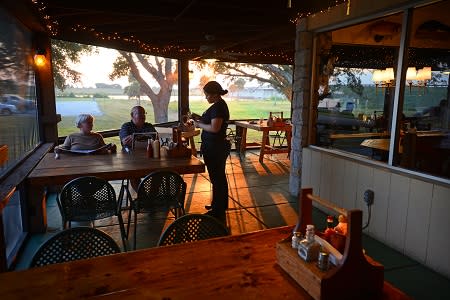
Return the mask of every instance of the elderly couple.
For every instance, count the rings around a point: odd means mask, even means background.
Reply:
[[[202,129],[202,133],[201,137],[202,141],[201,149],[205,164],[207,168],[212,185],[213,192],[211,205],[204,206],[208,210],[207,214],[219,219],[225,222],[225,212],[228,207],[228,185],[225,170],[226,159],[230,150],[230,145],[226,138],[226,131],[229,119],[229,109],[222,96],[227,93],[217,81],[210,81],[205,85],[203,89],[206,99],[211,105],[195,122],[196,127]],[[55,149],[87,150],[100,148],[105,145],[102,135],[92,131],[94,118],[91,114],[82,114],[77,117],[75,124],[80,130],[80,132],[71,134],[66,138],[64,143]],[[131,111],[131,121],[123,124],[119,133],[121,143],[124,148],[131,147],[133,140],[133,133],[156,132],[154,126],[146,121],[146,113],[143,107],[139,106],[134,106]],[[115,144],[102,150],[104,152],[116,152]],[[139,180],[131,180],[131,184],[133,189],[137,190]]]

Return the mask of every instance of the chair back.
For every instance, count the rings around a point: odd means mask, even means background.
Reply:
[[[192,242],[216,237],[227,236],[229,233],[226,227],[218,220],[208,215],[200,214],[187,214],[177,219],[167,227],[161,236],[157,246],[163,246],[175,244]]]
[[[109,182],[101,178],[90,176],[76,178],[64,186],[57,200],[64,223],[72,221],[92,221],[116,215],[118,212],[118,208],[115,191]]]
[[[64,230],[58,233],[45,242],[38,250],[34,256],[30,264],[30,267],[35,267],[83,259],[107,255],[121,252],[120,248],[114,240],[107,234],[100,230],[88,227],[77,227]]]
[[[170,209],[180,209],[184,212],[184,205],[186,190],[186,183],[178,173],[168,170],[159,170],[151,173],[145,177],[139,185],[137,194],[137,198],[135,202],[135,210],[138,212],[143,212],[166,211]]]

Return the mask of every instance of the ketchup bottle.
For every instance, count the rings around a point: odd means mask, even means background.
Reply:
[[[153,156],[153,146],[152,139],[148,139],[147,149],[146,150],[147,156],[148,158],[152,158]]]

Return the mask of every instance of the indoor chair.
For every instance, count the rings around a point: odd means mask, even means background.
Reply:
[[[134,242],[133,246],[136,250],[137,220],[137,215],[140,213],[145,213],[164,212],[171,211],[176,219],[185,214],[184,204],[187,184],[180,175],[176,172],[168,170],[160,170],[151,173],[144,178],[139,185],[136,199],[131,202],[131,210],[128,217],[127,236],[128,237],[131,218],[131,211],[134,211]]]
[[[77,227],[66,229],[56,234],[49,239],[41,246],[33,257],[29,267],[37,267],[52,264],[78,260],[113,254],[121,252],[120,248],[114,240],[109,235],[98,229],[87,227]]]
[[[187,214],[177,219],[167,227],[161,236],[157,246],[163,246],[191,242],[229,235],[228,229],[219,221],[215,218],[204,214]]]
[[[125,228],[121,212],[118,206],[115,191],[109,182],[101,178],[90,176],[85,176],[74,179],[66,184],[62,189],[57,198],[57,203],[62,216],[63,228],[66,229],[71,227],[71,221],[84,222],[88,221],[95,225],[94,221],[117,215],[124,248],[126,252]]]

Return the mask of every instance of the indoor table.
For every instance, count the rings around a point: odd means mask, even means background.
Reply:
[[[63,185],[73,179],[83,176],[96,176],[108,180],[113,180],[141,178],[156,170],[172,170],[182,174],[189,174],[202,173],[206,170],[204,163],[195,157],[183,158],[148,158],[144,150],[137,150],[129,153],[123,152],[119,152],[112,154],[74,154],[65,152],[60,154],[60,159],[55,159],[55,153],[47,153],[28,176],[26,181],[28,206],[29,212],[29,227],[32,232],[45,232],[46,228],[46,214],[45,187]]]
[[[287,226],[244,234],[169,246],[145,249],[106,256],[46,266],[22,271],[10,272],[0,274],[0,299],[109,299],[289,299],[312,299],[308,293],[276,264],[276,243],[290,235],[293,227]],[[410,299],[402,292],[385,281],[382,295],[372,299]],[[350,282],[346,288],[352,288]]]

